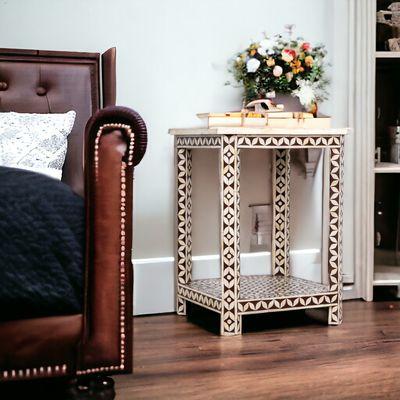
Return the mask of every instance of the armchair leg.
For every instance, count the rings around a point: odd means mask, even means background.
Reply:
[[[72,380],[69,385],[68,394],[67,400],[83,400],[90,399],[94,400],[98,399],[107,400],[111,400],[115,399],[114,380],[110,377],[105,376],[101,375],[90,375],[92,376],[80,377]]]

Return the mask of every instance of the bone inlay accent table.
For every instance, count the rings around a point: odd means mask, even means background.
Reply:
[[[285,129],[265,128],[214,128],[172,129],[169,133],[175,136],[177,193],[177,314],[186,315],[186,301],[192,302],[221,314],[221,335],[241,335],[241,316],[247,314],[273,312],[293,309],[328,308],[328,323],[334,325],[342,323],[342,278],[341,273],[342,251],[341,241],[342,211],[343,145],[347,129]],[[324,208],[325,212],[323,232],[325,232],[322,262],[328,273],[326,285],[289,276],[289,213],[290,175],[290,148],[319,148],[323,150],[326,166],[324,180]],[[240,151],[244,148],[261,148],[273,150],[273,220],[272,243],[272,276],[240,276],[240,229],[239,224],[240,202],[239,188],[240,184]],[[191,196],[192,187],[191,176],[192,167],[191,150],[197,148],[215,148],[220,150],[220,245],[221,279],[205,279],[192,281]]]

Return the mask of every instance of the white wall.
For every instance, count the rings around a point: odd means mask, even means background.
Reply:
[[[79,51],[101,51],[113,46],[117,47],[117,63],[118,103],[136,109],[147,122],[149,135],[148,152],[136,172],[134,239],[134,259],[174,257],[174,186],[173,139],[167,134],[168,128],[192,126],[199,123],[194,115],[198,112],[238,109],[241,104],[241,90],[223,85],[230,77],[226,70],[226,62],[236,52],[244,48],[251,39],[257,39],[264,30],[270,33],[281,32],[286,23],[296,23],[296,33],[312,41],[326,43],[332,65],[331,99],[323,105],[322,111],[333,116],[337,124],[346,124],[346,101],[343,96],[346,85],[347,62],[345,0],[314,0],[296,1],[255,0],[246,3],[241,0],[68,0],[61,1],[47,0],[0,0],[0,47],[47,49]],[[140,293],[156,291],[159,295],[159,304],[170,304],[173,291],[170,266],[157,262],[154,271],[150,264],[137,264],[136,285],[141,287],[137,292],[137,313],[146,308]],[[352,234],[345,233],[346,250],[345,257],[346,271],[352,272]],[[352,197],[346,194],[348,217],[352,218]],[[148,273],[155,279],[160,278],[155,287],[152,283]],[[351,232],[351,224],[345,223],[345,227]],[[162,306],[153,310],[163,311]]]

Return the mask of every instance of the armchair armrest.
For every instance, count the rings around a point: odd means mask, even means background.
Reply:
[[[86,243],[84,316],[83,339],[81,344],[79,361],[77,366],[78,374],[109,372],[130,372],[132,367],[132,328],[133,274],[131,260],[132,234],[132,215],[133,169],[141,160],[146,150],[147,136],[145,123],[136,112],[127,108],[113,106],[97,111],[86,125],[85,138],[85,169]]]

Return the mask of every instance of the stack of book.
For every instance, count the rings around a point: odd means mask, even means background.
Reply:
[[[307,128],[311,129],[326,128],[330,128],[331,118],[326,116],[315,118],[312,113],[302,112],[272,111],[267,111],[263,113],[247,112],[238,112],[214,113],[201,113],[196,115],[201,119],[206,120],[209,128],[218,127],[260,127],[283,128]]]

